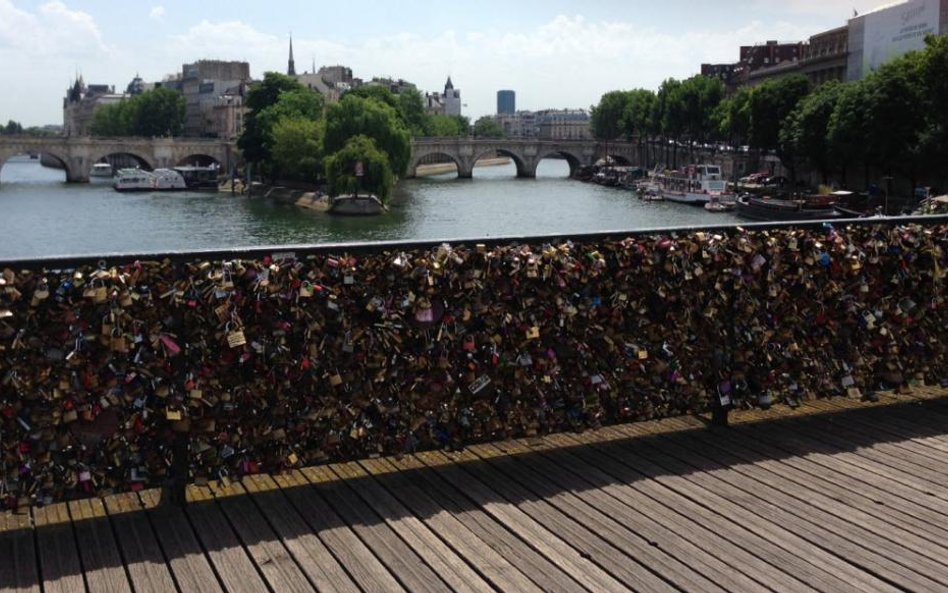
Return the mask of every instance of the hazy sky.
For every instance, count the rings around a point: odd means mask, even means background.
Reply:
[[[183,63],[201,59],[248,60],[254,78],[269,70],[286,71],[288,34],[293,33],[297,72],[335,63],[350,66],[357,77],[390,76],[415,82],[422,91],[441,90],[448,75],[462,92],[463,113],[473,118],[495,112],[497,89],[515,89],[518,109],[589,108],[606,91],[619,88],[656,88],[665,77],[687,77],[698,72],[702,62],[736,62],[739,46],[774,39],[792,42],[846,23],[855,9],[861,13],[882,5],[886,0],[717,0],[712,2],[616,0],[473,0],[457,2],[350,0],[343,2],[269,0],[157,0],[153,2],[109,0],[0,0],[0,124],[12,118],[26,125],[62,124],[62,97],[78,70],[87,83],[110,84],[122,90],[137,73],[150,82],[180,70]]]

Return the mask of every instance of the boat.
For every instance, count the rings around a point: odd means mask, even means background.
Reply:
[[[386,209],[379,198],[371,194],[362,195],[346,194],[333,197],[330,200],[330,205],[328,210],[331,214],[346,215],[379,215]]]
[[[174,171],[178,172],[183,178],[188,189],[196,191],[218,191],[219,183],[218,179],[220,172],[219,167],[213,165],[208,167],[196,166],[182,166],[174,167]]]
[[[664,200],[695,205],[703,205],[708,203],[712,195],[719,195],[723,201],[733,201],[732,195],[728,190],[726,182],[723,178],[720,166],[710,164],[690,165],[684,170],[678,170],[659,175],[654,178],[659,187],[659,193]]]
[[[835,197],[826,195],[810,196],[794,199],[782,199],[771,197],[758,197],[748,194],[744,194],[737,199],[736,212],[739,217],[762,221],[779,221],[820,220],[838,218],[842,215],[834,209]]]
[[[734,210],[736,206],[736,201],[726,200],[722,200],[720,195],[712,194],[710,197],[708,202],[704,204],[705,210],[716,213],[721,212],[728,212]]]
[[[148,171],[136,168],[137,169],[120,169],[115,178],[113,187],[116,191],[123,192],[133,192],[154,191],[154,174]]]
[[[107,163],[94,163],[90,172],[90,177],[103,178],[111,178],[113,175],[113,170],[111,164]]]
[[[179,191],[188,189],[187,185],[183,176],[177,171],[170,169],[155,169],[153,172],[153,188],[157,191]]]

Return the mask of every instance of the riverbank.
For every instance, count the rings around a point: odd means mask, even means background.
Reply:
[[[455,172],[457,171],[457,165],[452,162],[448,163],[443,163],[424,165],[420,165],[416,168],[415,177],[425,177],[438,175]],[[482,159],[477,162],[475,167],[501,166],[509,164],[512,160],[508,157],[497,157],[499,158]]]

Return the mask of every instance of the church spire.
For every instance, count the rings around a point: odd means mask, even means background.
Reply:
[[[289,54],[287,74],[289,76],[296,76],[295,63],[293,55],[292,34],[290,34],[289,47]]]

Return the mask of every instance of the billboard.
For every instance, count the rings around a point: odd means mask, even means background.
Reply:
[[[866,76],[887,61],[907,52],[924,48],[924,37],[930,34],[938,35],[940,24],[940,0],[911,0],[904,3],[866,15],[865,20],[863,51],[862,75]]]

